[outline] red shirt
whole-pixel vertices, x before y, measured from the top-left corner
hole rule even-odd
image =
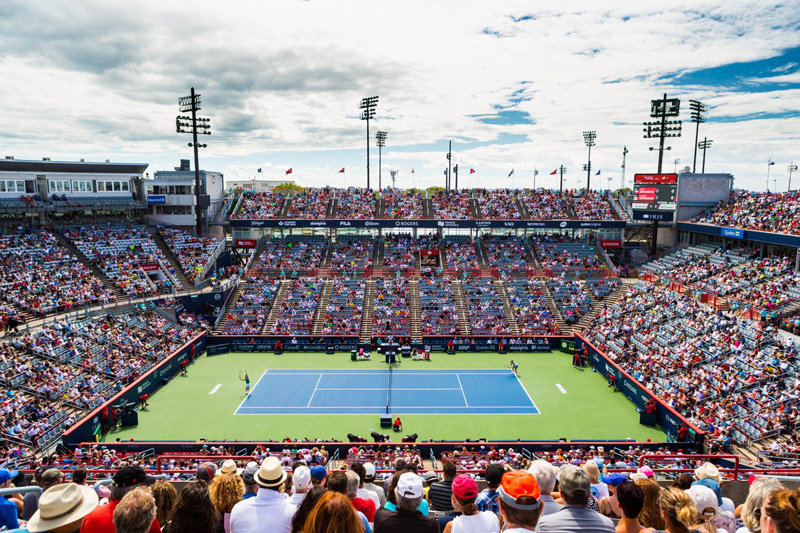
[[[81,533],[115,533],[115,529],[113,521],[114,510],[121,500],[114,500],[105,505],[99,506],[84,518],[82,526],[80,530]],[[151,525],[149,533],[160,533],[161,529],[156,518]]]
[[[370,499],[364,499],[355,497],[351,499],[351,501],[356,510],[362,512],[366,517],[369,522],[374,522],[374,517],[376,510],[375,503]],[[152,531],[149,533],[153,533]]]

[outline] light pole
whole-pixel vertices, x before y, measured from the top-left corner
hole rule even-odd
[[[788,167],[789,175],[789,179],[787,192],[791,192],[791,182],[792,174],[793,172],[798,170],[798,166],[792,162]]]
[[[195,168],[195,222],[197,235],[202,235],[204,231],[205,212],[208,206],[204,204],[201,208],[201,188],[199,174],[199,159],[198,148],[207,148],[207,145],[198,143],[197,134],[210,135],[210,119],[197,117],[195,113],[201,109],[200,95],[195,93],[193,86],[189,96],[179,97],[179,108],[182,113],[191,112],[191,116],[177,115],[176,120],[176,129],[178,133],[192,133],[194,142],[188,143],[188,147],[193,147]]]
[[[457,164],[453,166],[453,172],[455,176],[455,189],[457,192],[458,188],[458,164]]]
[[[664,150],[671,150],[671,147],[664,147],[664,141],[667,137],[681,137],[682,121],[678,120],[667,120],[668,117],[678,117],[680,110],[680,100],[676,98],[668,99],[666,92],[661,100],[651,100],[651,110],[650,117],[658,119],[656,121],[644,122],[644,138],[659,138],[660,143],[658,148],[650,147],[650,151],[658,150],[659,154],[658,165],[658,174],[662,173],[663,160]]]
[[[596,132],[594,131],[584,131],[583,134],[585,144],[588,148],[588,153],[587,164],[583,166],[587,173],[587,187],[586,189],[587,195],[590,190],[591,168],[591,147],[595,146]]]
[[[392,187],[394,190],[395,186],[395,182],[396,176],[398,174],[398,170],[390,170],[390,173],[392,181]]]
[[[382,147],[384,147],[387,136],[387,133],[382,131],[378,131],[376,135],[377,145],[379,148],[379,190],[382,190],[382,164],[381,160],[382,154]]]
[[[451,171],[450,170],[452,167],[452,160],[451,162],[452,154],[452,141],[449,141],[449,145],[448,152],[446,156],[448,163],[448,171],[446,175],[447,176],[446,181],[446,189],[449,190],[450,188]]]
[[[702,149],[703,153],[702,168],[701,173],[705,173],[705,169],[706,153],[707,149],[711,147],[713,140],[709,139],[706,138],[698,144],[698,148]]]
[[[560,194],[563,194],[563,176],[567,171],[566,167],[562,165],[560,165],[558,170],[560,177]]]
[[[536,190],[536,178],[538,175],[538,171],[535,167],[533,174],[534,178],[533,185],[534,190]]]
[[[677,174],[677,167],[681,160],[680,158],[676,158],[674,161],[674,173]]]
[[[771,166],[775,165],[775,162],[771,161],[771,157],[768,161],[768,165],[767,179],[766,184],[767,192],[769,192],[769,181]]]
[[[623,161],[621,167],[622,172],[621,175],[621,185],[620,189],[624,189],[625,187],[625,179],[626,161],[626,157],[629,152],[626,146],[624,146],[623,151]]]
[[[367,97],[362,99],[359,104],[359,108],[362,110],[361,119],[366,121],[367,131],[367,162],[366,166],[367,170],[367,190],[369,190],[370,186],[369,148],[370,146],[369,127],[369,120],[375,116],[375,111],[379,98],[377,95],[372,97]]]
[[[707,121],[703,114],[708,110],[708,107],[700,102],[695,100],[690,100],[689,105],[691,113],[691,122],[696,123],[696,134],[694,155],[692,171],[694,174],[696,171],[696,164],[699,135],[699,124]]]

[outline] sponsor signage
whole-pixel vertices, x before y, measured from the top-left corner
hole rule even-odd
[[[426,349],[445,351],[450,340],[454,340],[454,350],[458,352],[483,352],[498,351],[498,338],[487,338],[475,337],[457,338],[444,336],[430,337],[423,337],[423,344]],[[511,352],[551,352],[551,340],[555,337],[532,337],[510,338],[507,337],[502,339],[507,350]]]
[[[147,202],[149,205],[153,205],[166,204],[166,195],[147,195]]]
[[[677,174],[635,174],[634,179],[633,199],[631,203],[634,210],[674,211],[676,207],[677,187]]]
[[[674,212],[643,211],[639,211],[633,210],[633,220],[652,221],[661,221],[672,222],[674,217]]]
[[[600,244],[602,248],[607,249],[617,249],[622,247],[622,241],[619,239],[608,239],[606,240],[600,240]]]
[[[731,238],[740,239],[744,239],[744,230],[740,229],[726,228],[721,228],[721,236]]]
[[[240,248],[257,248],[257,239],[235,239],[235,244],[234,242],[235,247]]]
[[[482,228],[539,229],[619,229],[627,227],[625,221],[606,221],[554,220],[537,221],[533,220],[275,220],[235,220],[230,221],[231,227],[255,228],[425,228],[445,228],[468,229]]]
[[[143,271],[148,272],[152,272],[160,270],[158,264],[152,263],[147,263],[145,264],[140,264],[140,267]]]

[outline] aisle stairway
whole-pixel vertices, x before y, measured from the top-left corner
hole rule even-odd
[[[617,302],[623,298],[629,286],[633,284],[635,280],[623,280],[613,293],[601,301],[599,301],[591,294],[592,303],[592,307],[591,311],[582,317],[573,327],[573,332],[582,332],[590,325],[593,320],[602,310],[604,305],[611,307]]]
[[[312,335],[317,335],[321,334],[323,319],[326,313],[327,306],[330,299],[331,293],[333,286],[333,278],[326,278],[323,283],[318,300],[314,316],[313,326],[311,331]]]
[[[571,334],[573,330],[572,326],[570,326],[565,322],[561,313],[558,307],[546,282],[540,281],[546,300],[556,322],[562,335],[566,335]]]
[[[91,271],[93,275],[100,279],[106,287],[110,288],[114,293],[118,301],[127,300],[128,298],[124,291],[119,287],[98,267],[90,260],[71,242],[58,231],[51,228],[51,232],[59,242],[63,246],[85,266]]]
[[[432,200],[429,198],[423,198],[422,200],[423,218],[428,219],[434,218],[433,216],[433,212]]]
[[[360,334],[360,342],[365,343],[369,342],[372,336],[373,322],[374,304],[376,288],[375,279],[371,278],[366,280],[364,300],[363,305],[362,320]]]
[[[223,317],[220,321],[219,325],[214,329],[214,334],[220,334],[223,330],[228,320],[227,317],[236,305],[245,285],[244,283],[240,283],[234,290],[230,296],[226,305],[221,311]]]
[[[413,342],[422,342],[421,329],[420,298],[419,283],[419,278],[414,278],[410,280],[409,287],[409,301],[408,301],[410,316],[410,329]]]
[[[194,285],[192,284],[184,273],[182,268],[166,242],[156,228],[148,227],[148,231],[150,232],[152,238],[165,257],[175,273],[174,275],[181,284],[186,291]]]
[[[462,335],[468,335],[471,333],[471,329],[463,292],[463,288],[460,280],[455,279],[450,282],[458,310],[460,330]]]
[[[476,254],[480,268],[488,273],[488,259],[486,255],[485,251],[483,247],[482,239],[479,238],[474,240],[474,245],[476,252]]]
[[[275,321],[280,311],[283,302],[286,296],[288,286],[290,282],[289,280],[281,280],[280,286],[275,295],[271,308],[264,325],[261,334],[271,334]]]
[[[515,335],[520,335],[520,331],[518,323],[513,311],[513,307],[511,303],[507,288],[504,282],[498,280],[494,282],[494,287],[503,304],[505,315],[512,333]]]

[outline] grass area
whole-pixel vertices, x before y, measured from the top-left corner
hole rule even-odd
[[[253,387],[266,369],[310,369],[331,368],[386,369],[379,361],[352,362],[346,353],[331,355],[319,353],[232,353],[212,357],[203,356],[190,366],[188,376],[178,376],[150,397],[148,410],[139,412],[139,425],[115,431],[106,439],[167,440],[196,440],[201,438],[225,440],[280,440],[287,437],[298,438],[344,439],[348,431],[368,438],[372,429],[379,429],[379,415],[233,415],[244,398],[244,383],[239,380],[239,370],[248,370]],[[483,437],[494,440],[614,439],[665,440],[662,431],[639,424],[636,409],[623,395],[608,388],[604,379],[590,369],[572,368],[570,355],[555,352],[542,354],[513,354],[519,366],[519,378],[541,413],[537,415],[404,415],[401,411],[405,434],[418,433],[421,439],[463,440]],[[511,355],[479,353],[459,353],[454,355],[432,354],[431,362],[404,360],[402,369],[492,369],[507,368]]]

